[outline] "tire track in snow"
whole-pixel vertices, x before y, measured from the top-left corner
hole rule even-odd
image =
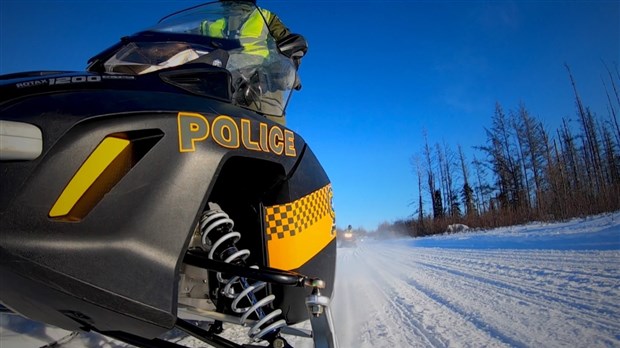
[[[594,290],[602,292],[607,292],[616,296],[620,295],[620,290],[617,285],[620,284],[620,277],[608,277],[596,279],[596,274],[591,277],[595,280],[590,280],[584,271],[581,275],[566,277],[567,279],[554,269],[535,266],[531,264],[520,268],[510,267],[512,270],[509,274],[505,274],[504,269],[508,267],[500,263],[510,263],[510,260],[497,259],[493,262],[481,267],[476,266],[477,262],[472,262],[470,255],[464,255],[456,261],[441,256],[437,257],[424,257],[420,256],[416,262],[423,263],[433,267],[439,267],[477,276],[481,279],[491,279],[500,280],[510,284],[517,284],[525,288],[548,292],[554,289],[547,284],[542,284],[541,279],[547,282],[560,280],[563,283],[569,282],[573,284],[554,284],[563,291],[559,295],[572,297],[577,301],[589,301]],[[613,312],[617,312],[620,308],[620,304],[614,303],[609,303]],[[592,301],[592,304],[586,304],[595,308],[599,301]],[[583,293],[588,296],[579,297],[574,294]],[[536,275],[530,275],[532,269],[536,269]],[[597,285],[596,289],[592,289],[592,284]],[[577,285],[578,287],[567,288],[571,285]],[[612,260],[607,262],[611,263],[616,262]],[[604,311],[610,308],[603,308]]]
[[[592,323],[601,323],[601,315],[610,317],[608,324],[617,323],[620,318],[617,317],[617,305],[609,303],[610,307],[604,306],[597,306],[582,302],[583,297],[577,297],[571,294],[571,291],[553,291],[548,288],[541,287],[537,288],[533,286],[524,286],[523,281],[509,281],[497,279],[491,279],[486,276],[475,273],[469,273],[460,269],[453,269],[443,266],[425,263],[419,263],[424,266],[442,272],[450,273],[456,277],[466,278],[474,284],[482,284],[499,289],[507,296],[520,299],[540,306],[556,303],[566,309],[566,312],[571,315],[576,315],[578,314],[588,316]],[[607,329],[613,329],[609,325]],[[578,313],[568,313],[573,311]]]
[[[410,279],[408,284],[418,289],[434,301],[471,322],[475,326],[481,330],[489,334],[492,338],[496,339],[500,342],[513,347],[526,347],[526,345],[516,339],[502,333],[502,330],[496,327],[492,324],[469,312],[465,309],[454,304],[446,298],[438,295],[435,291],[430,289],[413,279]]]
[[[495,277],[503,277],[507,279],[514,279],[517,275],[521,282],[530,281],[532,286],[538,285],[542,276],[552,280],[577,284],[581,282],[586,282],[604,287],[610,287],[620,282],[620,274],[614,272],[620,262],[620,256],[614,252],[603,252],[602,255],[592,256],[582,253],[575,253],[568,257],[558,257],[551,259],[539,254],[535,257],[531,257],[531,252],[504,252],[500,254],[483,251],[472,252],[460,251],[460,258],[455,258],[447,255],[437,258],[428,258],[429,262],[440,262],[448,267],[453,268],[465,269],[469,272],[477,271],[488,274],[490,270]],[[591,294],[591,286],[586,286],[581,289],[577,288],[571,290],[571,294],[580,290]],[[594,273],[593,270],[604,265],[604,274]],[[615,306],[620,309],[620,304]],[[580,262],[575,262],[576,258]],[[490,260],[495,260],[491,264]]]
[[[341,270],[348,268],[349,273],[358,272],[357,276],[363,276],[369,279],[364,288],[354,287],[356,293],[350,295],[359,298],[358,307],[365,306],[372,309],[370,319],[359,328],[360,341],[340,340],[343,347],[445,347],[458,345],[462,347],[499,346],[506,346],[502,341],[476,326],[467,317],[448,308],[443,303],[407,283],[407,278],[398,273],[398,257],[382,257],[374,245],[364,245],[351,254],[351,250],[346,250],[338,256],[337,292],[336,299],[340,299],[342,295],[340,282],[350,282],[352,277]],[[342,323],[337,319],[337,330],[339,337],[345,336],[340,329]],[[414,267],[405,269],[409,273],[416,273],[420,270]],[[340,304],[334,308],[337,313],[345,310]],[[342,319],[343,313],[334,315]],[[374,298],[366,295],[374,293]],[[349,257],[355,254],[355,259]]]
[[[377,271],[368,263],[369,253],[361,246],[356,249],[339,249],[337,274],[336,293],[334,300],[334,314],[339,342],[342,347],[426,347],[430,346],[441,347],[445,346],[412,317],[412,305],[394,293],[389,287],[391,280],[382,279]]]
[[[396,278],[383,267],[379,268],[376,265],[377,260],[373,258],[373,262],[370,262],[369,253],[366,253],[366,258],[363,259],[365,265],[368,270],[372,270],[372,273],[376,280],[374,284],[382,293],[384,298],[388,303],[387,312],[396,324],[403,324],[395,326],[402,329],[407,328],[411,330],[413,335],[406,335],[409,343],[412,346],[419,344],[424,347],[432,346],[435,347],[446,347],[445,343],[438,339],[436,334],[425,327],[424,323],[416,316],[415,304],[407,300],[410,296],[404,297],[400,295],[404,295],[402,289],[396,286],[401,279]],[[422,342],[417,341],[422,338]],[[410,293],[412,291],[405,291]]]
[[[471,269],[470,255],[464,255],[459,262],[446,262],[446,257],[425,257],[423,261],[415,261],[419,265],[424,265],[429,268],[433,268],[438,271],[452,273],[455,277],[468,278],[474,286],[479,283],[488,285],[509,296],[544,307],[553,307],[557,310],[562,310],[567,317],[572,315],[584,320],[584,316],[589,318],[590,322],[598,324],[607,324],[606,330],[612,330],[617,327],[616,323],[620,320],[620,306],[612,301],[620,297],[620,281],[610,278],[604,283],[605,291],[598,291],[587,284],[583,289],[571,288],[566,286],[562,287],[552,286],[548,284],[541,284],[541,277],[547,282],[556,279],[557,275],[552,271],[547,272],[547,276],[537,276],[533,281],[529,282],[524,277],[524,269],[505,277],[495,269],[511,262],[499,258],[493,263],[494,267],[490,265],[485,269]],[[394,255],[395,250],[390,250],[390,254]],[[403,257],[397,260],[404,261]],[[605,298],[611,299],[605,302]],[[604,319],[609,316],[609,320]]]
[[[549,345],[549,339],[557,346],[568,345],[583,341],[580,334],[593,336],[588,339],[598,345],[611,346],[617,345],[620,328],[615,320],[603,317],[596,307],[589,308],[583,305],[584,299],[578,298],[568,301],[564,297],[570,298],[575,289],[570,288],[548,295],[544,291],[554,288],[542,283],[532,292],[531,285],[516,276],[512,278],[500,277],[501,281],[496,279],[498,271],[491,265],[512,264],[499,256],[491,262],[483,274],[478,273],[470,274],[467,268],[469,257],[461,254],[459,250],[448,251],[437,249],[402,247],[391,245],[381,245],[376,248],[385,258],[389,258],[392,268],[401,270],[400,277],[408,278],[411,285],[425,290],[429,295],[458,312],[468,314],[476,325],[492,333],[502,332],[502,341],[518,346],[518,342],[523,342],[527,345]],[[616,292],[611,291],[593,297],[602,302],[613,302]],[[612,280],[608,287],[618,290],[618,285]],[[446,259],[461,260],[461,264],[446,262]],[[415,268],[419,271],[417,275],[408,271]],[[612,259],[610,267],[615,267]],[[486,323],[498,323],[492,325]]]
[[[452,304],[447,298],[440,296],[436,288],[423,286],[412,278],[427,279],[439,278],[437,274],[430,274],[416,264],[410,264],[402,268],[401,257],[393,253],[386,253],[381,248],[378,253],[383,256],[381,260],[383,265],[382,270],[388,270],[401,283],[401,287],[407,288],[419,293],[418,299],[425,298],[420,302],[425,310],[433,312],[432,319],[436,327],[435,334],[443,332],[443,339],[448,343],[442,346],[466,346],[476,347],[490,345],[494,347],[505,346],[512,346],[519,347],[524,345],[520,342],[505,335],[488,323],[478,319],[464,309]]]

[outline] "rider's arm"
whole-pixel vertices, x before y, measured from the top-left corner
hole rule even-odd
[[[276,40],[276,42],[286,37],[292,33],[283,23],[277,15],[271,13],[268,23],[268,27],[271,34]]]

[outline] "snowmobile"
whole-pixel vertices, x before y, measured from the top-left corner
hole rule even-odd
[[[351,224],[348,227],[339,237],[340,240],[339,247],[356,247],[357,243],[357,239],[356,234],[353,232]]]
[[[340,247],[356,247],[357,245],[357,239],[354,234],[353,232],[347,231],[343,233],[340,244]]]
[[[211,2],[171,14],[148,29],[129,36],[90,59],[86,71],[38,71],[0,75],[0,280],[0,301],[11,312],[71,331],[93,331],[139,347],[182,347],[164,338],[169,332],[180,330],[213,347],[290,346],[284,336],[299,335],[313,340],[316,348],[337,346],[329,304],[335,282],[336,236],[331,183],[320,162],[301,136],[280,123],[293,90],[300,89],[296,61],[307,51],[306,41],[295,33],[277,43],[268,33],[250,44],[261,51],[249,52],[247,43],[235,36],[210,35],[203,28],[219,19],[246,17],[258,8],[252,3]],[[248,327],[248,337],[241,343],[221,333],[231,323]],[[311,330],[292,326],[309,321]]]

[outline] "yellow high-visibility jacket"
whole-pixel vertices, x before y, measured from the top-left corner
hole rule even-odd
[[[278,18],[269,11],[264,9],[255,9],[237,31],[234,38],[239,39],[244,50],[244,53],[256,55],[264,57],[268,57],[268,50],[264,44],[270,31],[269,25],[274,24],[275,33],[282,30],[278,27],[282,25]],[[203,35],[221,38],[229,38],[228,32],[230,28],[227,28],[228,22],[227,18],[221,18],[213,22],[204,21],[201,25],[201,31]]]

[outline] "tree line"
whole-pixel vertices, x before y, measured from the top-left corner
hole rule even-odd
[[[380,225],[377,231],[419,236],[446,232],[447,225],[459,223],[475,228],[492,228],[534,221],[553,221],[617,210],[620,209],[620,128],[618,118],[620,107],[620,77],[617,66],[613,71],[605,66],[606,75],[602,80],[607,99],[607,117],[599,118],[590,108],[583,104],[570,68],[565,65],[575,100],[578,127],[572,130],[567,119],[563,117],[560,129],[551,132],[521,104],[514,110],[506,111],[500,103],[496,103],[490,128],[485,128],[486,143],[475,147],[476,152],[472,159],[467,159],[460,144],[455,150],[445,143],[431,145],[426,134],[423,148],[412,160],[419,195],[414,203],[415,211],[411,218]]]

